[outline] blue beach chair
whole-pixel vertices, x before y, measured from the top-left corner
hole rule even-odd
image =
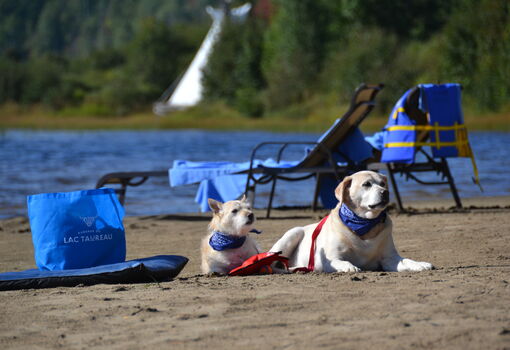
[[[478,173],[473,153],[469,144],[466,127],[464,123],[461,101],[461,86],[457,84],[436,84],[425,84],[419,85],[407,91],[396,103],[382,132],[378,133],[373,138],[367,138],[381,153],[380,162],[369,165],[371,169],[387,168],[399,211],[404,211],[402,201],[395,178],[395,174],[400,174],[423,185],[438,185],[445,184],[449,186],[457,208],[463,207],[446,159],[450,157],[471,157],[475,176],[474,181],[479,185]],[[431,172],[436,172],[442,177],[442,181],[425,181],[416,176],[416,173]],[[416,154],[422,154],[426,161],[416,161]]]

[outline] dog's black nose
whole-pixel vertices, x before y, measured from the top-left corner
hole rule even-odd
[[[252,213],[251,212],[248,216],[249,221],[252,222],[254,221],[254,214]]]
[[[384,189],[385,190],[381,190],[382,200],[385,202],[389,202],[389,191]]]

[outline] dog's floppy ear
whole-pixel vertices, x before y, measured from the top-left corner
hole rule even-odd
[[[242,202],[245,202],[247,198],[245,194],[244,193],[240,199],[238,199]]]
[[[335,190],[335,196],[338,200],[338,201],[342,203],[345,202],[348,197],[348,192],[352,182],[352,176],[348,176],[343,179],[343,180],[337,187]]]
[[[220,202],[211,198],[208,198],[208,202],[209,206],[214,213],[217,213],[222,209],[223,203]]]

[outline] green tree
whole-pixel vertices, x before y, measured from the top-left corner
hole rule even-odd
[[[262,50],[264,23],[254,18],[249,18],[242,22],[231,19],[227,17],[223,25],[220,36],[214,46],[203,75],[204,95],[206,99],[221,99],[248,116],[259,116],[264,112],[259,92],[265,84],[260,66]]]
[[[19,102],[23,93],[23,86],[26,80],[26,74],[23,63],[20,62],[5,56],[0,58],[0,103],[11,102]]]
[[[467,95],[476,101],[481,108],[492,110],[497,110],[509,102],[510,94],[510,2],[503,0],[467,0],[461,2],[445,31],[446,39],[444,56],[445,75],[463,84]]]
[[[165,24],[150,17],[142,22],[133,39],[124,51],[124,57],[116,50],[104,50],[93,55],[88,61],[93,70],[98,69],[103,71],[100,75],[103,80],[102,84],[85,99],[88,104],[99,106],[106,106],[116,114],[122,115],[143,107],[156,100],[171,82],[175,80],[185,67],[183,57],[189,57],[191,52],[196,51],[196,43],[190,44],[185,36],[180,36]]]
[[[42,102],[51,104],[49,97],[59,95],[55,92],[60,89],[60,86],[63,72],[67,63],[65,61],[53,56],[45,56],[30,60],[24,64],[27,76],[23,86],[23,92],[21,98],[21,102],[27,104],[40,103]]]
[[[95,50],[114,49],[119,49],[125,46],[134,36],[139,26],[146,18],[151,17],[169,26],[190,23],[206,23],[208,18],[204,8],[216,0],[171,0],[72,0],[0,0],[0,54],[8,50],[26,51],[39,54],[51,53],[62,54],[68,57],[85,57]]]
[[[261,65],[262,53],[263,35],[266,24],[261,20],[250,18],[244,25],[244,30],[241,36],[241,45],[236,66],[235,74],[238,84],[235,94],[235,107],[241,112],[249,116],[255,117],[262,116],[264,109],[260,92],[266,85],[262,72]]]
[[[163,23],[151,18],[143,21],[133,40],[130,44],[127,51],[127,60],[128,70],[139,80],[151,86],[157,93],[161,93],[178,75],[182,68],[179,64],[179,58],[185,51],[190,49],[187,45],[182,42],[168,26]]]
[[[16,1],[8,0],[0,0],[0,54],[9,51],[23,52],[27,50],[26,41],[34,32],[40,12],[45,3],[44,1],[20,0]]]
[[[327,13],[321,2],[310,0],[295,1],[291,0],[281,0],[276,2],[278,6],[277,12],[265,37],[264,46],[264,55],[262,64],[264,75],[268,85],[267,94],[267,101],[270,108],[278,108],[302,101],[311,95],[315,88],[318,74],[321,70],[325,52],[328,26]]]
[[[452,0],[355,0],[353,9],[355,16],[359,22],[366,26],[375,26],[395,35],[399,38],[406,40],[410,39],[425,40],[429,38],[441,29],[449,18],[449,14],[454,6],[458,1]]]
[[[232,105],[238,84],[236,75],[232,73],[236,70],[237,62],[242,45],[242,41],[240,33],[243,31],[242,23],[233,21],[226,17],[222,25],[220,36],[216,41],[208,58],[207,64],[203,71],[203,78],[204,94],[205,98],[213,100],[222,99]]]

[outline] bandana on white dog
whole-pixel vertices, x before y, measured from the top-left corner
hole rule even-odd
[[[215,231],[210,238],[209,244],[214,250],[219,251],[238,248],[242,246],[246,240],[246,236],[233,236],[224,234],[220,232]]]
[[[345,225],[358,236],[362,236],[370,231],[373,227],[386,219],[386,212],[382,212],[379,216],[373,219],[368,219],[360,217],[351,210],[343,203],[342,204],[339,213],[340,218]]]

